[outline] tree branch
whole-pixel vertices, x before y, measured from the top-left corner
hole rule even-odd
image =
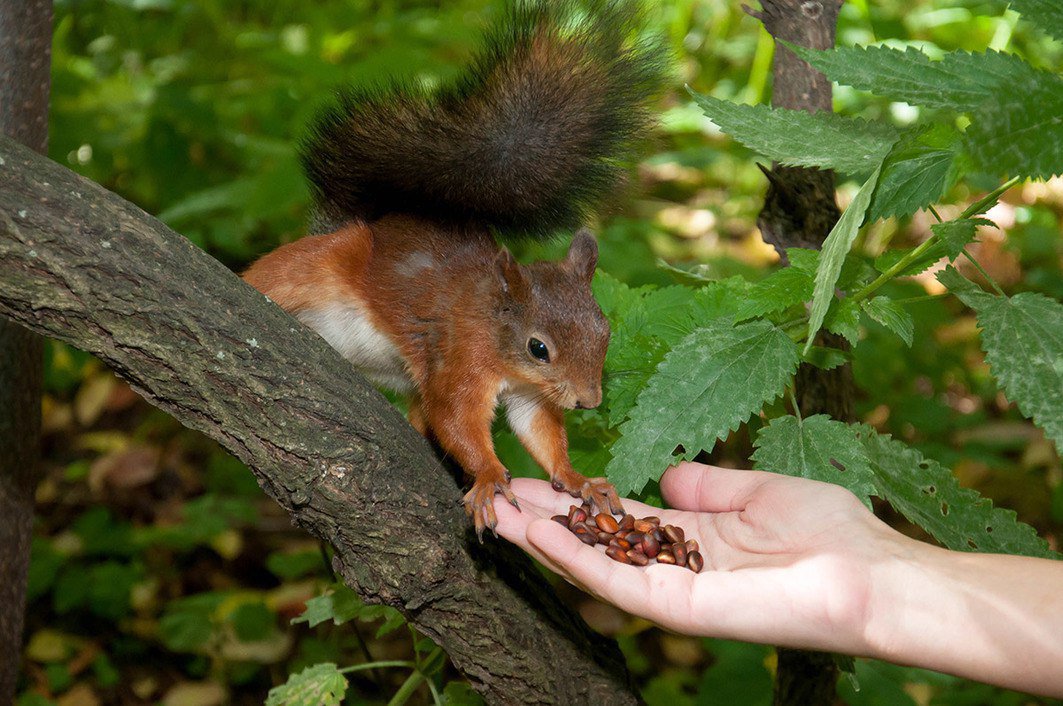
[[[497,703],[575,703],[607,698],[613,703],[634,703],[631,681],[616,645],[591,631],[573,611],[559,603],[546,581],[518,549],[497,541],[476,545],[461,507],[459,490],[423,440],[355,370],[324,342],[192,244],[121,198],[11,142],[0,138],[0,313],[99,356],[144,397],[188,426],[212,436],[251,468],[265,491],[291,513],[295,523],[336,547],[336,571],[366,600],[395,606],[419,629],[438,642],[489,701]]]
[[[13,703],[21,663],[28,567],[31,552],[35,490],[41,473],[40,454],[41,397],[43,384],[43,342],[40,337],[12,322],[0,318],[0,606],[4,607],[0,612],[0,704]],[[47,152],[52,14],[51,0],[21,0],[0,3],[0,132],[43,154]]]

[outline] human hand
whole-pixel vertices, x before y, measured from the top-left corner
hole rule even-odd
[[[663,510],[625,499],[626,511],[636,516],[659,515],[664,523],[682,527],[687,538],[698,539],[706,567],[698,575],[685,568],[661,564],[641,568],[607,559],[601,547],[587,546],[549,517],[566,511],[574,502],[569,495],[553,491],[547,482],[516,478],[511,485],[520,502],[521,512],[504,502],[497,502],[498,532],[575,585],[624,610],[681,633],[862,654],[870,653],[869,633],[876,580],[892,557],[902,552],[907,539],[878,520],[848,490],[829,484],[763,472],[732,470],[687,462],[666,472],[661,482],[662,496],[675,510]]]

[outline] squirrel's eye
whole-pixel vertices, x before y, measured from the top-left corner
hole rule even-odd
[[[528,342],[528,349],[530,354],[536,359],[542,362],[549,362],[550,357],[548,348],[543,342],[535,338],[530,338]]]

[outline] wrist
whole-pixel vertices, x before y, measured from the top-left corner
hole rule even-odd
[[[929,544],[912,539],[884,525],[877,559],[873,559],[870,574],[871,588],[862,638],[865,649],[864,655],[896,663],[909,663],[911,658],[910,645],[915,641],[925,639],[941,612],[941,607],[933,604],[936,588],[943,578],[938,570],[938,554],[946,551]]]

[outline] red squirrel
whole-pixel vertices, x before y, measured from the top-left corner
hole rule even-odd
[[[562,410],[595,407],[602,401],[601,375],[611,331],[589,288],[598,258],[597,243],[586,229],[577,231],[564,260],[521,265],[494,237],[545,237],[582,225],[591,210],[620,180],[620,166],[650,123],[648,101],[660,82],[660,46],[639,36],[638,16],[627,3],[600,1],[582,15],[568,0],[533,4],[517,0],[493,29],[466,75],[455,84],[432,92],[397,84],[370,92],[348,90],[317,118],[302,146],[302,160],[326,231],[282,246],[253,263],[243,278],[318,333],[375,383],[409,395],[409,421],[420,433],[433,436],[475,481],[463,500],[479,537],[497,524],[492,499],[499,492],[516,506],[509,474],[494,452],[490,429],[497,405],[503,405],[510,426],[559,491],[566,491],[602,511],[622,512],[616,490],[602,478],[585,479],[570,463]]]

